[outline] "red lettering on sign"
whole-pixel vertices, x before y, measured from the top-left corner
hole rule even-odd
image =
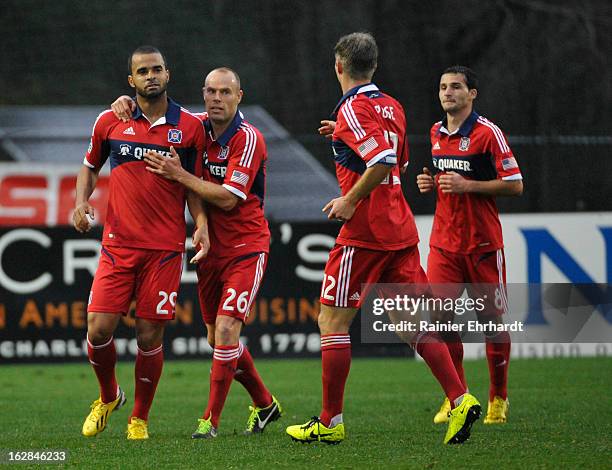
[[[8,176],[0,181],[0,206],[3,210],[0,214],[0,225],[12,226],[15,225],[46,225],[47,211],[47,201],[44,195],[40,197],[35,197],[36,192],[43,192],[48,189],[47,176]]]

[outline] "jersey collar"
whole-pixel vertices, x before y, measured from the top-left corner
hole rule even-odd
[[[450,136],[451,135],[458,134],[464,137],[468,137],[472,130],[479,116],[476,111],[472,111],[472,113],[467,117],[463,123],[457,130],[452,133],[449,132],[447,128],[447,117],[445,116],[441,123],[441,125],[436,133],[439,134],[442,132]]]
[[[364,85],[359,85],[347,91],[342,97],[332,112],[332,116],[336,116],[337,113],[342,104],[349,98],[353,96],[358,94],[363,93],[374,91],[379,91],[379,88],[373,83],[369,83]]]
[[[164,117],[160,118],[159,120],[151,124],[155,125],[162,124],[178,125],[180,117],[181,106],[177,103],[172,100],[173,99],[168,98],[168,105],[167,110]],[[133,115],[133,119],[136,120],[140,118],[140,117],[144,117],[141,108],[138,106],[136,98],[133,99],[136,103],[136,110]]]
[[[228,143],[238,130],[244,119],[243,113],[239,109],[235,115],[232,121],[228,127],[221,136],[216,139],[216,141],[219,145],[223,147],[227,145]],[[204,123],[207,132],[212,138],[213,136],[212,124],[209,117]]]

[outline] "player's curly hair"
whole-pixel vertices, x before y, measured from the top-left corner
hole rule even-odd
[[[445,69],[442,74],[443,75],[448,73],[457,74],[463,74],[465,78],[467,89],[479,89],[479,83],[477,74],[471,69],[469,67],[460,65],[455,65]]]
[[[336,44],[334,50],[335,55],[342,63],[347,73],[351,78],[359,80],[370,80],[372,77],[377,67],[378,48],[375,40],[372,34],[368,32],[354,32],[340,38]]]

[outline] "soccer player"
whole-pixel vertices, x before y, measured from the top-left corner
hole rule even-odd
[[[368,33],[353,33],[341,38],[335,46],[335,72],[344,94],[335,109],[336,123],[331,142],[342,196],[329,202],[323,209],[330,219],[344,222],[325,268],[318,322],[321,333],[323,401],[321,413],[304,424],[289,426],[286,431],[294,440],[304,442],[319,441],[337,444],[346,438],[343,420],[343,396],[351,361],[351,343],[349,329],[363,299],[362,284],[377,283],[427,283],[427,278],[419,263],[418,236],[413,215],[402,193],[398,160],[401,165],[407,163],[406,123],[403,108],[395,99],[381,92],[371,80],[377,66],[378,49],[374,38]],[[456,372],[446,346],[436,332],[417,332],[408,340],[431,369],[454,407],[444,443],[461,443],[469,437],[472,424],[480,416],[480,405],[475,397],[467,393]]]
[[[246,121],[238,107],[243,95],[238,74],[229,68],[219,68],[210,72],[204,81],[203,94],[207,112],[201,115],[207,135],[204,182],[182,169],[176,154],[169,159],[151,151],[145,156],[151,172],[176,181],[200,196],[206,204],[210,239],[210,251],[207,257],[201,259],[197,267],[199,298],[209,342],[214,348],[208,404],[192,438],[216,438],[222,410],[233,378],[244,386],[253,400],[245,434],[261,433],[269,423],[281,417],[282,410],[278,401],[269,391],[261,380],[247,347],[239,342],[240,332],[257,294],[266,268],[269,250],[270,234],[263,210],[267,153],[264,138],[258,129]],[[131,102],[128,97],[122,97],[114,103],[118,114],[123,116],[130,112]]]
[[[166,96],[169,74],[165,59],[159,50],[151,46],[141,46],[130,55],[128,63],[128,82],[137,93],[134,117],[126,123],[117,119],[110,109],[101,113],[94,124],[90,145],[77,178],[73,224],[79,232],[89,231],[95,211],[88,201],[95,188],[99,172],[106,160],[110,159],[111,170],[107,218],[105,222],[100,259],[89,297],[87,342],[89,359],[100,385],[100,397],[94,401],[82,429],[83,436],[94,436],[104,430],[111,413],[126,402],[125,394],[118,385],[115,374],[116,354],[113,335],[121,316],[128,313],[132,299],[136,299],[136,332],[138,349],[135,367],[135,402],[127,427],[127,439],[148,439],[148,415],[162,371],[163,361],[162,343],[165,324],[175,316],[175,304],[181,276],[186,230],[184,215],[186,197],[198,229],[194,232],[194,243],[207,243],[205,216],[198,196],[191,195],[180,185],[147,171],[143,157],[148,150],[154,149],[167,155],[180,155],[180,165],[196,178],[202,174],[202,159],[205,137],[200,121]]]
[[[501,130],[492,122],[473,111],[473,101],[477,96],[478,84],[476,74],[464,65],[446,68],[441,76],[439,87],[439,98],[446,115],[444,119],[434,124],[430,131],[434,174],[426,167],[416,179],[421,193],[428,193],[436,188],[437,202],[430,242],[427,273],[431,284],[454,283],[468,283],[481,284],[468,288],[472,297],[481,293],[485,284],[492,287],[489,297],[499,302],[488,305],[487,311],[478,314],[479,321],[499,323],[507,306],[502,230],[495,201],[495,196],[518,196],[523,192],[522,176],[515,158]],[[485,338],[490,380],[488,410],[484,424],[506,423],[508,409],[507,388],[507,377],[510,358],[510,337],[507,331],[486,334]],[[467,388],[462,362],[464,349],[458,332],[448,332],[443,334],[457,372],[463,384]],[[435,423],[447,422],[450,404],[446,398],[434,419]],[[453,318],[439,318],[445,322]]]

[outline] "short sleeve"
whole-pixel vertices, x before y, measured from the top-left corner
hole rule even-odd
[[[109,126],[113,121],[114,116],[111,110],[106,110],[99,115],[94,123],[90,142],[84,159],[83,164],[92,169],[97,170],[101,169],[108,157],[110,148],[107,137],[109,130]]]
[[[197,126],[194,137],[194,144],[196,152],[193,173],[196,177],[201,178],[203,174],[204,151],[205,147],[205,136],[204,127],[202,123],[201,125]]]
[[[337,124],[334,136],[342,141],[347,145],[365,162],[367,167],[380,163],[392,166],[397,165],[397,154],[389,143],[390,137],[385,136],[385,132],[376,118],[372,110],[363,105],[356,105],[353,100],[348,99],[342,106],[338,114]]]
[[[502,130],[490,121],[483,122],[488,128],[489,132],[488,149],[493,157],[497,174],[497,178],[508,181],[515,180],[522,180],[522,175],[519,168],[518,163],[509,146],[506,138]]]
[[[229,191],[243,200],[247,199],[249,193],[263,162],[266,157],[266,146],[261,134],[248,124],[243,124],[231,141],[230,146],[230,152],[228,156],[228,164],[223,186]]]

